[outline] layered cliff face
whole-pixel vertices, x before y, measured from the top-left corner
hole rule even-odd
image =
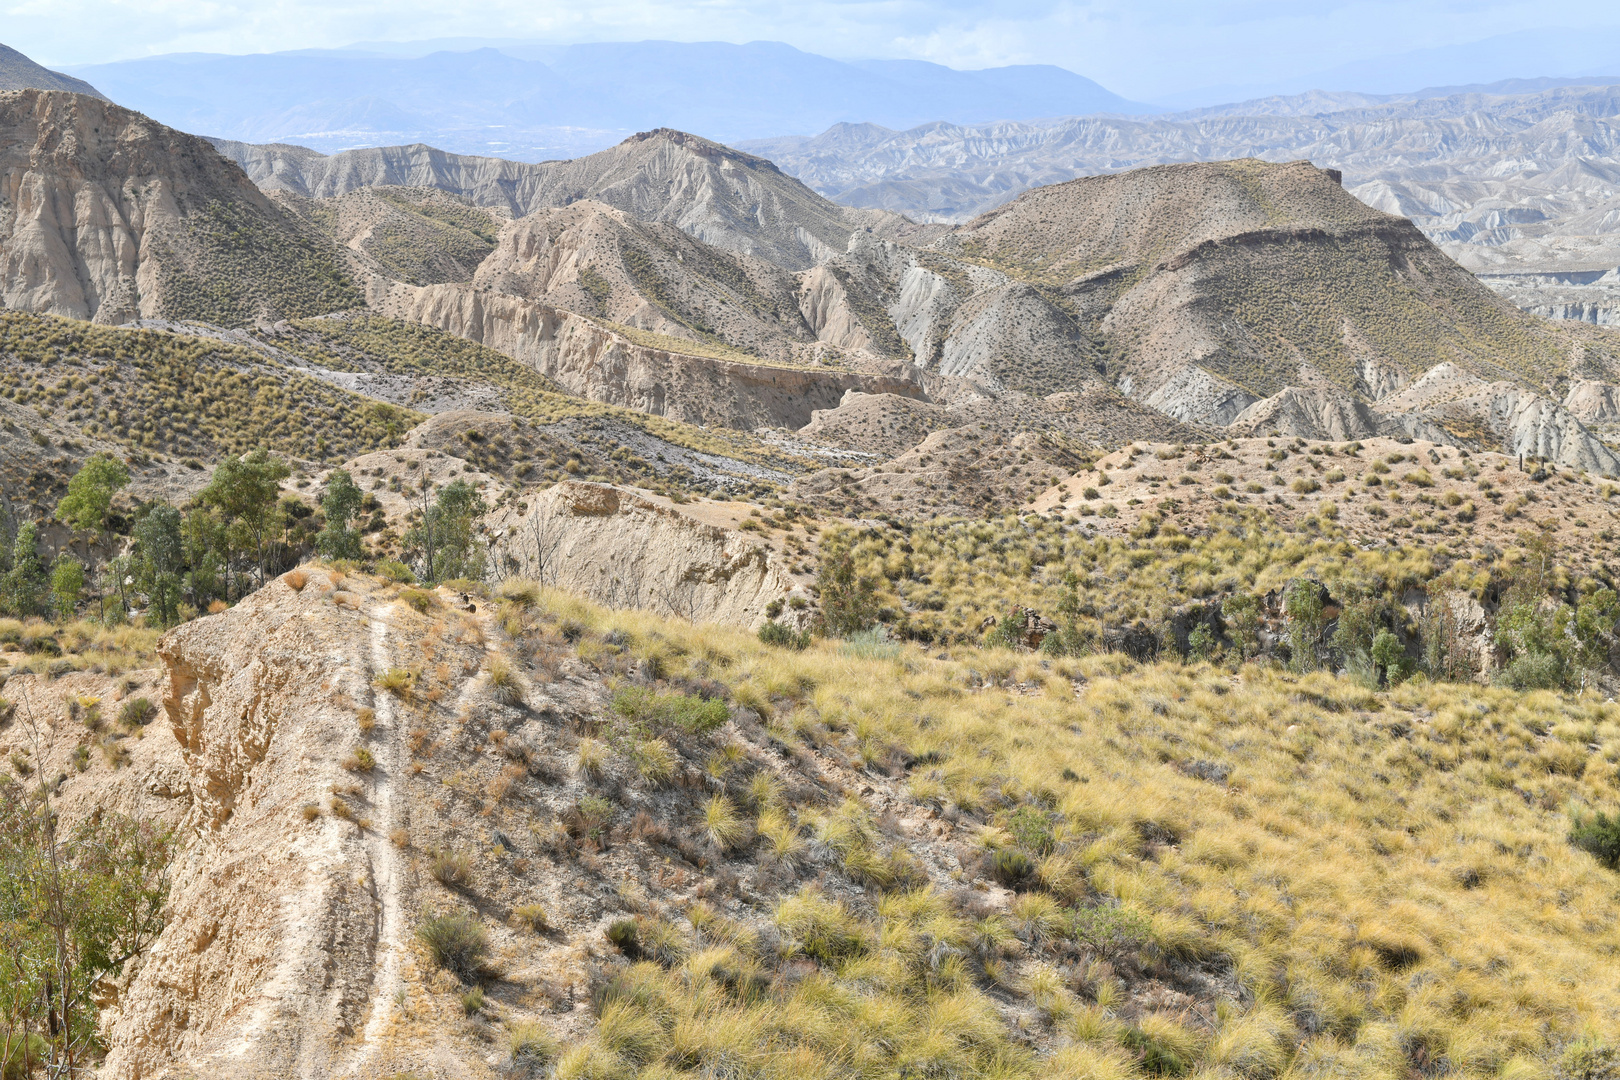
[[[893,376],[824,368],[776,366],[681,351],[680,342],[668,342],[666,347],[641,344],[589,318],[541,303],[451,285],[414,289],[397,285],[373,293],[372,305],[383,314],[428,325],[476,341],[532,367],[570,392],[589,399],[624,406],[694,424],[711,424],[747,430],[763,427],[799,427],[808,422],[814,410],[835,407],[847,390],[922,396],[921,383],[899,368]]]
[[[303,232],[203,139],[176,132],[101,99],[59,91],[23,90],[0,94],[0,300],[8,307],[116,324],[142,317],[194,318],[232,326],[292,314],[312,314],[355,304],[361,299],[329,244]]]
[[[798,276],[766,260],[704,244],[673,225],[647,222],[598,201],[581,201],[562,209],[542,210],[509,224],[502,232],[497,246],[478,268],[473,284],[479,290],[542,302],[638,329],[738,351],[740,359],[749,356],[785,362],[813,360],[818,338],[800,311]]]
[[[537,496],[526,511],[510,511],[493,519],[490,527],[498,538],[495,555],[508,573],[567,591],[611,607],[643,609],[696,622],[756,628],[767,620],[767,605],[787,601],[797,584],[767,546],[747,534],[698,521],[677,508],[610,485],[564,482]]]

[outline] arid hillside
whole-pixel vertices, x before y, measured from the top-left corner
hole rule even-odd
[[[53,776],[52,804],[68,826],[96,812],[140,813],[178,830],[163,928],[102,1006],[107,1077],[186,1075],[631,1075],[716,1061],[771,1076],[788,1048],[795,1072],[835,1070],[852,1057],[871,1069],[1111,1078],[1203,1068],[1275,1075],[1320,1063],[1352,1074],[1550,1068],[1604,1057],[1598,1034],[1620,1017],[1609,950],[1613,872],[1565,840],[1569,807],[1607,803],[1614,720],[1601,700],[1418,683],[1376,691],[1339,676],[1093,656],[1072,660],[966,647],[935,655],[899,643],[825,641],[795,652],[737,632],[602,608],[516,582],[494,596],[410,589],[313,565],[287,574],[232,610],[174,630],[157,645],[158,664],[115,675],[12,676],[15,711],[0,740],[14,767],[6,792]],[[1564,899],[1548,908],[1549,875]]]
[[[314,314],[359,304],[361,295],[330,241],[300,228],[204,139],[174,131],[100,98],[62,91],[21,90],[0,93],[0,297],[7,307],[117,325],[141,317],[195,319],[228,326],[281,317]]]

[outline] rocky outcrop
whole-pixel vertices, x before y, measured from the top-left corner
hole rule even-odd
[[[373,970],[399,926],[393,853],[387,841],[334,816],[305,823],[300,807],[322,807],[344,774],[329,749],[354,739],[356,707],[371,700],[374,658],[355,593],[336,594],[324,576],[313,575],[302,592],[279,580],[223,615],[187,624],[166,636],[159,649],[168,672],[160,724],[180,747],[188,847],[175,870],[166,928],[105,1020],[109,1053],[100,1075],[117,1078],[150,1077],[183,1062],[187,1075],[324,1076],[337,1072],[369,1015],[387,1002]],[[392,707],[379,701],[377,726],[392,732]]]
[[[1156,388],[1143,399],[1145,403],[1177,419],[1220,426],[1235,423],[1257,400],[1253,394],[1196,366],[1188,366]]]
[[[809,422],[815,410],[835,408],[848,390],[922,397],[920,384],[908,378],[748,363],[693,355],[638,344],[585,317],[547,305],[451,285],[416,288],[394,285],[374,290],[373,306],[383,313],[432,326],[484,344],[541,371],[573,394],[687,422],[750,430],[761,427],[800,427]]]
[[[1567,392],[1562,405],[1574,418],[1584,424],[1609,424],[1620,423],[1620,388],[1612,384],[1591,380],[1576,380]]]
[[[612,607],[644,609],[697,622],[709,622],[754,628],[766,622],[766,604],[786,599],[795,586],[762,543],[742,533],[697,521],[675,508],[609,485],[565,481],[534,498],[527,512],[509,511],[490,522],[496,559],[505,573],[567,590]]]
[[[1620,458],[1563,406],[1526,388],[1504,381],[1486,382],[1447,362],[1436,366],[1403,391],[1378,402],[1379,411],[1394,416],[1419,416],[1451,433],[1454,441],[1497,450],[1509,455],[1543,459],[1567,468],[1583,469],[1611,476],[1620,474]]]

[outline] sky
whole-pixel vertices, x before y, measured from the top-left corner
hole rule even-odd
[[[0,41],[50,66],[97,63],[182,51],[241,53],[340,47],[359,41],[403,41],[449,37],[507,37],[556,43],[645,39],[750,41],[775,40],[827,56],[925,59],[961,69],[1038,62],[1066,67],[1135,100],[1160,101],[1207,86],[1265,86],[1396,53],[1461,45],[1497,35],[1543,30],[1551,25],[1620,30],[1620,7],[1611,0],[1565,0],[1552,9],[1544,0],[1204,0],[588,0],[0,0]],[[1587,74],[1578,58],[1570,71],[1528,70],[1514,74]]]

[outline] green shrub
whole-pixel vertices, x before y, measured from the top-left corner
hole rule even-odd
[[[375,571],[378,576],[397,583],[407,584],[415,582],[416,578],[414,572],[401,561],[394,559],[386,559],[379,562],[376,566]]]
[[[1504,668],[1498,677],[1498,683],[1519,691],[1540,689],[1555,690],[1563,687],[1566,679],[1565,667],[1562,658],[1554,653],[1531,652],[1516,657]]]
[[[630,721],[649,728],[673,727],[692,734],[701,734],[722,726],[730,716],[725,701],[718,698],[703,698],[675,693],[659,693],[640,687],[624,687],[615,693],[612,700],[613,710]]]
[[[1573,815],[1568,840],[1572,845],[1593,855],[1601,864],[1610,869],[1620,869],[1620,813],[1610,816],[1599,810],[1589,818],[1577,812]]]
[[[461,912],[428,919],[419,926],[416,937],[426,946],[436,965],[463,978],[474,977],[490,950],[487,932],[476,918]]]
[[[150,700],[144,697],[138,697],[125,702],[119,713],[119,723],[128,729],[143,726],[149,723],[156,713],[156,708]]]
[[[400,599],[410,607],[421,613],[425,613],[437,604],[436,598],[432,592],[425,590],[413,588],[407,588],[400,593]]]
[[[1620,1050],[1608,1044],[1596,1034],[1589,1034],[1569,1044],[1560,1058],[1560,1080],[1613,1080],[1620,1075]]]
[[[1145,919],[1118,905],[1105,904],[1097,906],[1076,908],[1070,915],[1068,934],[1104,957],[1116,957],[1140,949],[1149,937],[1152,929]]]
[[[806,631],[795,632],[789,627],[772,619],[761,626],[758,635],[760,641],[767,645],[792,649],[796,651],[801,651],[810,645],[811,635]]]
[[[1382,629],[1374,636],[1371,648],[1371,659],[1382,672],[1387,683],[1392,686],[1400,682],[1405,674],[1407,657],[1405,650],[1397,636],[1387,629]]]
[[[991,874],[1000,883],[1010,888],[1025,884],[1035,873],[1035,864],[1025,853],[1015,848],[1002,848],[992,853],[989,860]]]
[[[607,941],[627,957],[634,959],[640,954],[638,923],[633,919],[623,919],[612,922],[604,932]]]
[[[1006,826],[1020,847],[1041,857],[1052,853],[1056,844],[1051,813],[1043,808],[1032,806],[1021,806],[1008,817]]]

